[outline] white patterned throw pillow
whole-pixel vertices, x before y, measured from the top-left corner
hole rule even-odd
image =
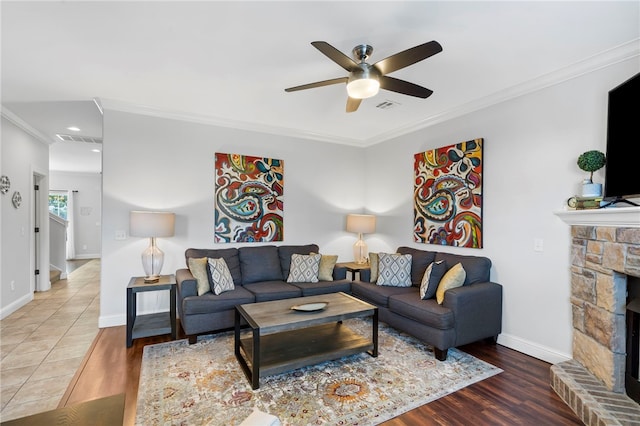
[[[234,290],[234,283],[229,269],[224,259],[222,258],[214,259],[209,257],[208,262],[211,275],[211,284],[214,294],[218,295],[224,292]]]
[[[411,276],[411,272],[412,256],[409,254],[397,254],[379,253],[377,285],[404,287],[409,287],[412,285]]]
[[[322,257],[320,254],[303,255],[299,254],[292,254],[291,259],[290,272],[286,282],[310,282],[314,283],[319,281],[318,277],[320,261]]]

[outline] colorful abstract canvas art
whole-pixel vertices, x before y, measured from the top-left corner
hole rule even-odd
[[[472,140],[419,153],[414,155],[414,239],[418,242],[431,244],[473,248],[482,248],[482,206],[483,138]]]
[[[264,242],[283,241],[283,181],[284,166],[282,160],[236,154],[215,153],[215,243],[248,242]]]

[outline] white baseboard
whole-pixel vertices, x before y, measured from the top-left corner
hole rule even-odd
[[[32,300],[33,300],[33,293],[30,293],[0,309],[0,319],[4,319],[19,309],[24,306]]]
[[[83,254],[75,255],[73,260],[93,259],[97,259],[101,258],[101,254],[99,253],[95,253],[97,254]]]
[[[555,350],[521,338],[503,333],[498,336],[498,343],[504,346],[549,363],[554,364],[572,359],[571,355],[559,352]]]
[[[99,328],[115,327],[118,326],[126,325],[126,314],[119,314],[121,315],[99,316]]]

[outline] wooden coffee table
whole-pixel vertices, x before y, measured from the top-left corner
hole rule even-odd
[[[236,306],[234,352],[253,389],[258,389],[260,377],[271,375],[330,360],[366,351],[373,357],[378,357],[378,307],[341,292],[338,293],[240,305]],[[372,317],[372,330],[371,337],[362,336],[343,324],[343,320],[362,317]],[[322,303],[328,303],[324,309],[313,311],[305,311],[306,305]],[[246,337],[241,336],[241,322],[244,318],[252,333],[243,333]],[[292,310],[293,306],[301,306],[300,310]]]

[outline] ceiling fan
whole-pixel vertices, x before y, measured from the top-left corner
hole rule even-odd
[[[433,92],[427,88],[402,80],[388,76],[388,74],[423,60],[442,51],[442,46],[436,41],[431,41],[400,52],[381,60],[371,65],[366,62],[373,52],[373,47],[366,44],[357,45],[352,51],[355,61],[344,54],[328,43],[323,41],[315,41],[310,43],[327,57],[349,72],[348,76],[306,84],[285,89],[286,92],[291,92],[347,82],[347,89],[348,97],[346,107],[346,112],[353,112],[357,110],[362,100],[377,95],[379,88],[424,99],[430,96]]]

